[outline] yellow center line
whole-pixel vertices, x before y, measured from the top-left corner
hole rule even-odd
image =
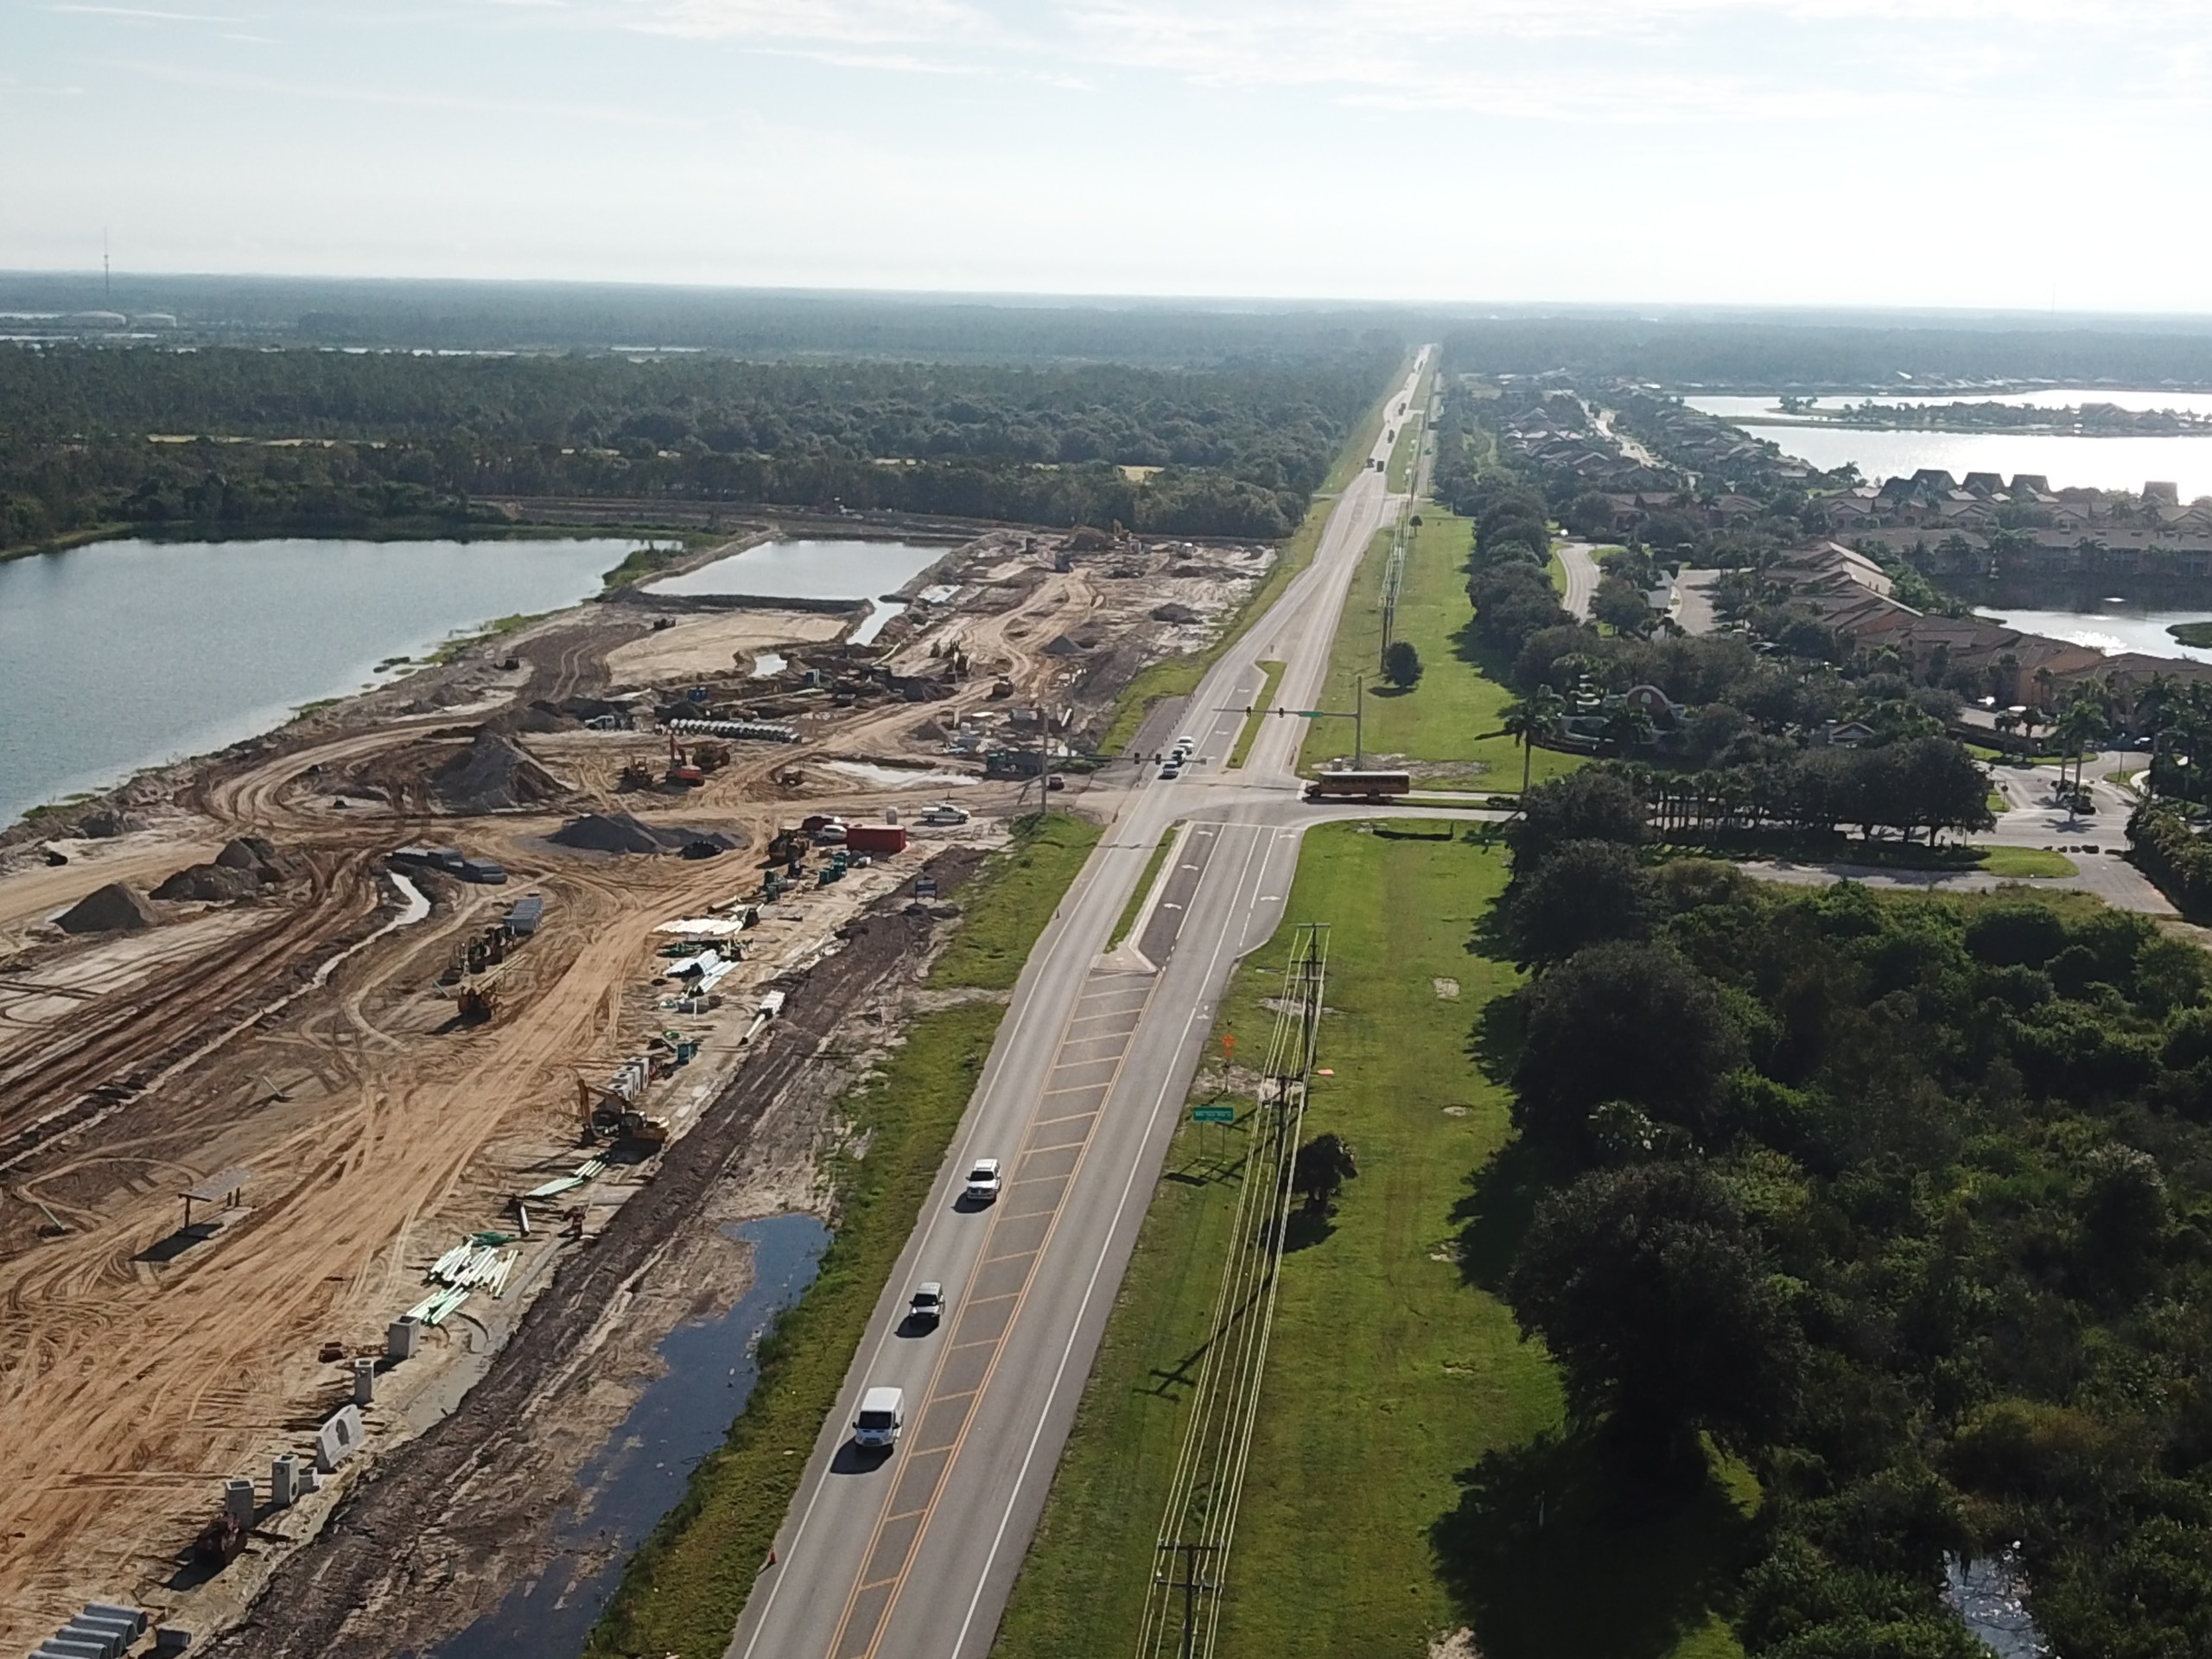
[[[975,1414],[972,1404],[965,1413],[950,1454],[937,1473],[922,1522],[907,1541],[904,1559],[881,1607],[876,1611],[874,1626],[861,1653],[862,1659],[874,1659],[891,1613],[947,1484],[951,1468],[972,1427]],[[1027,1255],[1030,1265],[1017,1296],[1016,1306],[1002,1329],[982,1379],[965,1395],[947,1396],[976,1398],[989,1385],[1004,1355],[1007,1340],[1035,1281],[1036,1271],[1065,1211],[1065,1192],[1061,1202],[1053,1205],[1045,1236],[1033,1249],[998,1257],[985,1256],[984,1262],[1018,1260]],[[831,1655],[841,1654],[859,1598],[868,1586],[857,1586],[847,1599],[832,1643]],[[923,1414],[926,1413],[951,1351],[949,1348],[941,1351],[924,1398]],[[1114,1074],[1103,1084],[1109,1096],[1126,1063],[1131,1043],[1125,1041],[1122,1053],[1114,1062]],[[872,1560],[888,1520],[887,1516],[878,1522],[861,1560]],[[1087,1160],[1091,1142],[1086,1135],[1075,1170],[1065,1178],[1068,1192],[1073,1189],[1075,1174]],[[1147,988],[1146,1002],[1158,982],[1155,979]],[[1038,1125],[1033,1122],[1024,1137],[1033,1135]],[[1001,1218],[995,1214],[992,1224],[995,1232]],[[1062,1042],[1065,1045],[1067,1027],[1064,1027]]]

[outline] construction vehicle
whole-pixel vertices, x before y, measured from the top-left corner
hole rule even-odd
[[[635,1060],[623,1069],[610,1087],[597,1087],[578,1079],[582,1137],[586,1142],[605,1141],[654,1147],[664,1147],[671,1135],[671,1125],[666,1118],[644,1110],[620,1092],[625,1085],[643,1086],[643,1067]]]
[[[673,734],[669,736],[669,760],[664,780],[669,785],[683,788],[696,787],[704,782],[703,771],[688,758]]]
[[[618,780],[617,790],[630,791],[651,789],[656,781],[650,768],[641,762],[631,761],[624,766]]]
[[[732,760],[732,750],[728,743],[709,741],[696,743],[691,751],[691,761],[702,773],[718,771],[728,766]]]
[[[476,1024],[489,1023],[497,1014],[497,992],[490,982],[479,982],[467,984],[461,988],[455,998],[459,1018],[465,1023]]]

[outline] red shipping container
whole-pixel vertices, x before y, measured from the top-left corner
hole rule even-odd
[[[846,844],[849,850],[855,854],[865,853],[873,855],[897,854],[906,850],[907,843],[906,826],[897,824],[881,825],[848,824]]]

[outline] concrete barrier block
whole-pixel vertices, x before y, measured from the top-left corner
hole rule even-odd
[[[324,1473],[334,1472],[340,1464],[359,1449],[365,1436],[359,1406],[349,1404],[333,1415],[317,1432],[316,1468]]]

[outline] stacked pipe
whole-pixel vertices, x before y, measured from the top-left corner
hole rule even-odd
[[[665,723],[671,732],[790,743],[800,741],[799,734],[794,727],[770,722],[742,721],[675,719]]]

